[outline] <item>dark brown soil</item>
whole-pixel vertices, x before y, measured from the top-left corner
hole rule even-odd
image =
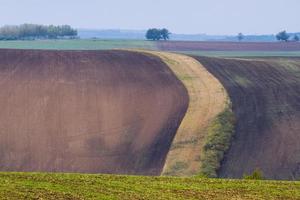
[[[221,167],[219,173],[219,177],[241,178],[244,174],[250,174],[257,168],[262,170],[264,176],[269,179],[300,179],[300,64],[299,60],[270,59],[262,61],[209,58],[200,57],[196,58],[213,74],[221,81],[227,90],[233,104],[233,108],[237,121],[235,133],[230,150],[227,153]]]
[[[186,89],[163,62],[155,57],[124,51],[48,51],[26,50],[0,50],[0,171],[36,171],[59,172],[107,173],[130,174],[157,175],[161,173],[168,150],[178,127],[186,111],[188,103],[188,97]]]
[[[171,51],[300,51],[300,42],[205,42],[185,41],[159,41],[161,42],[157,42],[157,45],[158,49],[162,50]]]

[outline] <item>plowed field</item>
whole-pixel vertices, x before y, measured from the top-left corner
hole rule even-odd
[[[235,134],[230,149],[226,155],[219,173],[220,177],[240,178],[245,174],[250,174],[257,168],[263,172],[264,177],[271,179],[300,179],[300,64],[299,59],[275,59],[253,60],[211,58],[199,57],[198,60],[213,74],[222,82],[228,92],[232,102],[235,115],[237,120]]]
[[[0,50],[0,171],[34,171],[135,174],[159,175],[163,169],[164,163],[172,141],[188,106],[188,97],[186,89],[169,68],[159,58],[145,54],[123,51],[49,51],[27,50]]]

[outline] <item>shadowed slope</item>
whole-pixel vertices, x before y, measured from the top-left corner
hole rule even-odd
[[[186,89],[165,64],[155,57],[126,51],[44,51],[22,50],[0,50],[0,171],[40,171],[63,172],[112,173],[143,174],[160,175],[166,156],[175,133],[187,108],[188,100]]]
[[[240,178],[246,173],[252,173],[257,168],[261,169],[266,178],[275,179],[300,179],[300,63],[298,59],[290,60],[273,60],[271,59],[262,61],[233,59],[197,58],[205,67],[221,81],[229,93],[233,106],[233,110],[236,116],[237,121],[235,135],[230,149],[226,156],[219,174],[222,177],[229,177]]]

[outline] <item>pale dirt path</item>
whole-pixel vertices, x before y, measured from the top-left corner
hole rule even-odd
[[[228,103],[228,96],[226,91],[220,82],[211,74],[196,60],[188,56],[173,53],[150,51],[143,51],[143,52],[152,54],[160,57],[171,69],[187,88],[190,100],[188,110],[176,134],[166,160],[162,175],[190,176],[198,174],[200,171],[202,150],[207,134],[207,128],[217,115],[223,111]]]

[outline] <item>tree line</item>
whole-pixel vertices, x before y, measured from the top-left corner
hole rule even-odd
[[[48,25],[28,24],[24,24],[20,25],[7,25],[0,28],[0,40],[12,40],[33,39],[55,39],[68,37],[69,38],[76,37],[78,34],[77,30],[68,25],[56,26],[52,25],[46,26]]]
[[[164,40],[168,40],[170,36],[171,33],[170,33],[168,29],[164,28],[163,29],[151,28],[152,29],[148,29],[148,31],[146,33],[146,39],[151,40],[159,40],[163,39]]]
[[[170,34],[171,34],[169,30],[165,28],[161,29],[153,28],[149,29],[148,29],[145,36],[147,40],[162,40],[160,39],[166,40],[170,39]],[[278,41],[283,41],[287,42],[289,41],[293,41],[297,42],[300,41],[300,36],[299,36],[296,34],[289,34],[285,31],[282,31],[275,35],[275,36]],[[243,33],[239,33],[237,36],[238,41],[241,41],[245,39],[246,37]]]
[[[283,41],[287,42],[289,41],[293,41],[297,42],[300,41],[300,39],[298,35],[296,34],[292,37],[293,36],[289,34],[285,31],[282,31],[278,33],[277,32],[276,36],[275,36],[278,41]],[[237,36],[237,38],[240,42],[241,41],[245,39],[245,36],[241,33],[240,32]]]

